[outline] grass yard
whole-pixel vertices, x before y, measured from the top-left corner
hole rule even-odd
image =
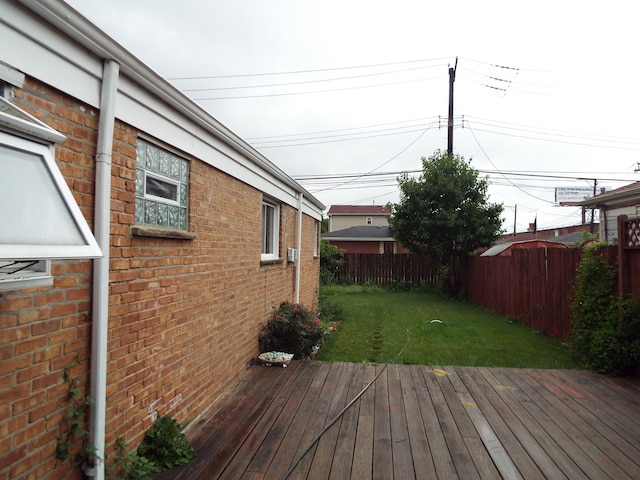
[[[326,361],[421,364],[439,366],[473,366],[572,369],[583,367],[573,356],[568,345],[549,338],[512,319],[506,318],[469,303],[450,301],[435,293],[420,291],[393,291],[373,287],[351,286],[331,286],[322,288],[322,294],[327,296],[330,301],[343,306],[344,317],[337,330],[319,352],[316,359]]]

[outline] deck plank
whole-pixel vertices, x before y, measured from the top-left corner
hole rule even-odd
[[[372,366],[366,366],[363,375],[363,388],[370,387],[361,395],[359,412],[357,424],[357,434],[355,442],[352,469],[350,478],[354,480],[370,480],[372,476],[373,452],[375,398],[375,383],[371,384],[376,375],[376,367]]]
[[[435,375],[435,378],[439,385],[446,400],[461,435],[474,464],[481,478],[496,478],[497,470],[493,460],[486,448],[481,448],[482,444],[477,426],[472,419],[469,410],[460,399],[460,395],[464,396],[468,395],[468,391],[459,378],[454,368],[448,367],[443,369],[439,368],[433,371],[441,370],[447,374]]]
[[[479,371],[511,411],[513,418],[518,420],[508,422],[510,428],[518,430],[517,434],[521,443],[537,465],[542,471],[546,478],[563,479],[568,478],[556,464],[550,451],[556,445],[546,432],[540,427],[528,411],[517,400],[513,393],[517,390],[515,386],[495,377],[500,369],[489,369],[482,366]]]
[[[393,468],[393,478],[402,479],[407,479],[416,478],[415,468],[413,464],[412,449],[410,441],[409,431],[405,406],[404,393],[400,377],[400,371],[407,369],[401,368],[397,365],[389,365],[388,369],[389,403],[389,410],[391,433],[391,441]]]
[[[414,365],[409,367],[414,381],[414,386],[421,413],[421,418],[425,428],[434,464],[438,479],[457,479],[458,475],[442,429],[425,379],[423,371],[426,367]]]
[[[374,411],[373,463],[372,480],[387,480],[393,478],[393,462],[391,441],[391,431],[389,405],[389,396],[388,371],[384,370],[378,379],[375,384]],[[378,366],[377,371],[379,372],[385,366]]]
[[[218,431],[215,436],[216,442],[223,442],[222,446],[195,478],[204,480],[220,476],[254,430],[256,424],[262,417],[289,377],[296,370],[267,367],[259,367],[276,373],[274,378],[272,377],[269,385],[265,385],[261,391],[253,390],[254,395],[248,399],[248,406],[234,414],[235,419],[224,432]],[[273,375],[269,373],[264,376]]]
[[[436,471],[425,427],[421,417],[420,405],[417,394],[417,389],[413,382],[413,377],[409,368],[403,368],[399,370],[400,384],[403,394],[404,406],[409,438],[409,444],[411,449],[416,480],[431,480],[437,477]]]
[[[291,385],[290,394],[286,401],[282,407],[279,415],[271,427],[259,448],[250,463],[245,474],[249,474],[258,473],[264,475],[269,466],[285,438],[285,434],[288,429],[301,408],[306,393],[319,367],[317,363],[312,363],[304,362],[298,367],[299,375],[291,376],[288,381]]]
[[[640,478],[640,383],[634,379],[616,379],[581,371],[514,369],[493,369],[481,367],[433,367],[413,365],[374,365],[313,362],[293,362],[287,370],[254,366],[229,393],[209,408],[210,416],[199,419],[188,434],[199,455],[187,465],[156,475],[154,479],[203,479],[281,480],[294,461],[308,448],[308,451],[287,479],[329,480],[416,479],[450,480],[459,478],[558,479]],[[320,432],[335,418],[335,422],[314,442]],[[377,372],[382,372],[379,378],[365,391]],[[361,392],[349,409],[342,409]]]
[[[360,400],[357,398],[363,390],[364,365],[360,364],[352,364],[352,369],[347,396],[348,402],[351,404],[348,409],[343,415],[336,443],[334,455],[329,478],[332,480],[344,480],[350,478],[354,455],[359,413],[360,411]]]
[[[291,480],[304,479],[308,477],[318,444],[313,442],[323,429],[327,421],[327,418],[331,409],[331,403],[336,391],[341,372],[343,368],[343,363],[332,363],[328,374],[323,384],[321,385],[319,394],[313,408],[309,413],[309,421],[307,424],[301,440],[296,451],[295,459],[301,458],[289,477]]]
[[[523,478],[540,480],[545,479],[544,475],[524,447],[520,439],[529,440],[528,432],[522,427],[518,425],[519,421],[508,406],[476,368],[458,368],[459,373],[473,397],[473,401],[478,404],[493,429]]]
[[[580,447],[587,447],[589,443],[579,432],[571,429],[569,423],[563,421],[562,414],[546,402],[514,371],[500,370],[494,372],[497,380],[504,384],[513,385],[514,390],[510,393],[518,403],[526,407],[527,411],[541,429],[548,433],[544,437],[535,430],[534,434],[547,453],[569,479],[587,479],[589,475],[605,478],[610,474],[603,471],[599,464]]]
[[[480,477],[463,437],[462,433],[458,430],[458,426],[440,384],[437,379],[441,376],[446,376],[446,372],[440,368],[435,368],[430,370],[426,369],[422,371],[425,381],[430,392],[435,413],[438,419],[457,473],[460,478],[467,479],[479,479]],[[459,402],[456,398],[455,403]]]
[[[309,473],[307,480],[327,480],[331,472],[331,468],[332,464],[335,459],[336,446],[341,425],[344,417],[340,414],[349,401],[347,395],[349,391],[349,387],[354,369],[353,364],[346,363],[342,363],[340,374],[330,405],[326,420],[323,428],[327,429],[318,442],[315,454],[312,461]]]
[[[296,458],[296,453],[303,440],[303,436],[306,430],[307,424],[311,419],[311,413],[320,394],[325,381],[331,367],[330,363],[321,363],[319,367],[315,372],[298,410],[301,413],[296,415],[286,431],[277,451],[265,474],[265,478],[272,479],[278,479],[282,478]]]

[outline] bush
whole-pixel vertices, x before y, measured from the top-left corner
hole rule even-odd
[[[267,324],[263,326],[259,336],[259,343],[262,351],[279,351],[294,354],[294,358],[299,359],[309,358],[312,354],[315,347],[321,344],[324,336],[324,332],[316,315],[300,304],[294,304],[284,301],[277,310],[275,310]]]
[[[325,240],[321,240],[320,245],[320,283],[324,285],[334,283],[337,271],[344,261],[342,257],[342,249],[331,244]]]
[[[344,312],[343,311],[343,307],[339,304],[331,300],[328,295],[319,295],[319,313],[320,317],[323,322],[333,322],[337,321],[342,320]]]
[[[146,433],[142,441],[137,450],[137,456],[150,460],[157,468],[157,472],[166,470],[176,466],[186,464],[195,456],[195,452],[182,432],[180,426],[177,421],[168,415],[163,415],[156,420],[154,424]]]
[[[572,307],[572,345],[575,351],[590,368],[598,372],[613,375],[621,374],[640,360],[640,323],[638,303],[631,299],[619,299],[617,293],[617,276],[615,270],[599,252],[603,245],[599,244],[585,249],[583,257],[578,267]]]

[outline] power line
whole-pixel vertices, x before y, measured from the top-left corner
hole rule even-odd
[[[397,125],[405,123],[421,122],[438,118],[435,116],[422,118],[400,121],[369,125],[358,127],[352,127],[340,129],[325,130],[313,132],[269,136],[253,137],[246,137],[245,139],[249,141],[267,139],[271,139],[298,136],[310,136],[320,134],[339,132],[339,133],[353,130],[357,130],[380,127],[390,125]]]
[[[212,97],[200,98],[193,98],[194,101],[227,100],[240,99],[262,98],[284,96],[313,94],[324,93],[329,93],[341,91],[353,90],[371,88],[404,84],[422,82],[439,79],[443,76],[438,76],[436,77],[431,77],[393,82],[381,83],[370,85],[366,85],[346,87],[342,87],[330,89],[296,92],[290,92],[266,94],[239,96]]]
[[[292,82],[287,82],[267,84],[220,87],[203,88],[193,89],[182,89],[183,92],[223,91],[228,90],[263,88],[300,85],[314,83],[329,82],[347,80],[385,75],[390,75],[429,68],[433,68],[440,65],[415,67],[406,69],[371,73],[342,77],[320,79],[304,80]]]
[[[381,168],[389,163],[395,159],[407,150],[421,139],[431,127],[427,128],[415,138],[415,139],[399,152],[383,163],[375,168],[369,171],[366,175],[370,174]],[[329,190],[350,183],[350,181],[347,181],[335,187],[330,187],[319,191]]]
[[[174,77],[167,78],[170,80],[193,80],[212,79],[233,78],[256,77],[265,76],[288,75],[326,72],[368,68],[372,68],[411,64],[425,62],[432,62],[445,60],[451,57],[436,57],[438,58],[427,59],[423,59],[404,61],[384,63],[353,66],[334,67],[321,69],[314,69],[290,71],[272,72],[266,72],[243,74],[222,75],[204,76]]]

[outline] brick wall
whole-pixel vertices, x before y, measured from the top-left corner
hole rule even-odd
[[[196,159],[185,156],[190,162],[190,230],[198,237],[192,241],[130,235],[134,219],[136,129],[116,121],[112,171],[107,402],[107,444],[112,445],[117,437],[124,437],[134,449],[156,416],[169,413],[182,423],[192,420],[246,371],[245,363],[257,354],[258,331],[271,312],[282,300],[294,301],[295,264],[283,263],[260,266],[260,234],[262,193]],[[0,478],[79,478],[78,470],[55,460],[56,440],[64,411],[67,387],[62,380],[63,369],[77,354],[81,363],[72,373],[80,377],[82,393],[88,391],[91,325],[91,261],[54,261],[53,266],[54,286],[0,293]],[[95,144],[98,112],[30,79],[24,89],[15,91],[17,104],[69,137],[64,144],[56,148],[56,159],[90,225],[92,221]],[[300,300],[308,307],[316,307],[319,260],[313,257],[314,219],[304,215]],[[280,255],[286,257],[286,247],[296,247],[297,210],[283,204],[280,213]]]

